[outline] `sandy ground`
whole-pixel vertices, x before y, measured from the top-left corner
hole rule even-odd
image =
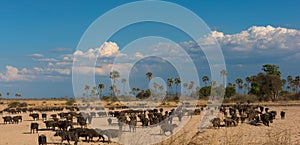
[[[184,117],[183,121],[188,123],[179,123],[186,126],[179,126],[175,131],[177,132],[173,135],[168,134],[165,136],[159,135],[160,131],[159,127],[148,128],[148,130],[140,127],[137,128],[137,132],[133,133],[128,132],[128,126],[125,126],[125,132],[118,138],[113,141],[134,144],[146,144],[150,143],[163,144],[215,144],[230,145],[235,144],[239,145],[258,144],[268,144],[272,145],[281,144],[300,144],[300,106],[289,106],[285,107],[270,107],[270,110],[275,110],[279,112],[283,110],[286,112],[286,119],[281,120],[278,115],[273,124],[268,127],[263,125],[261,126],[252,126],[248,124],[240,124],[236,127],[223,128],[217,129],[206,129],[202,132],[199,132],[200,121],[204,114],[202,111],[201,115],[194,116],[191,119]],[[60,137],[54,137],[54,131],[41,131],[37,134],[30,134],[30,122],[37,122],[40,124],[40,128],[45,128],[44,124],[41,120],[37,121],[32,121],[32,119],[28,113],[22,113],[23,121],[19,124],[3,124],[2,116],[9,115],[5,113],[1,116],[0,123],[0,145],[33,145],[37,144],[37,138],[39,134],[46,134],[49,144],[60,144]],[[107,118],[95,118],[90,126],[90,127],[106,129],[104,128]],[[108,144],[106,143],[97,142],[89,143],[80,141],[78,145],[89,145]],[[178,120],[175,118],[173,122],[179,124]],[[0,110],[4,109],[5,105],[0,106]],[[58,112],[49,112],[48,115]],[[117,129],[117,126],[111,127]],[[118,143],[109,143],[113,145]],[[116,123],[116,120],[112,121]],[[161,140],[165,141],[159,142]]]

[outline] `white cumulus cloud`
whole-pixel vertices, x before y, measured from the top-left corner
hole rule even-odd
[[[78,50],[74,52],[74,56],[85,57],[91,58],[102,57],[113,57],[118,55],[119,53],[119,46],[114,42],[105,42],[104,44],[97,48],[91,48],[89,49],[85,52],[84,52],[80,50]]]
[[[18,68],[11,66],[6,66],[6,71],[4,73],[0,73],[0,80],[5,82],[18,81],[26,81],[31,80],[29,79],[33,77],[32,76],[25,74],[27,72],[28,74],[28,70],[24,69],[21,71],[18,70]]]
[[[36,57],[44,57],[44,55],[42,54],[34,53],[36,54],[32,54],[29,56]]]

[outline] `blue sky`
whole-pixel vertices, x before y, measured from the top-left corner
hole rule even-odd
[[[75,51],[78,43],[81,37],[91,23],[97,18],[111,9],[131,1],[110,0],[112,1],[99,1],[93,0],[86,2],[74,0],[46,0],[42,1],[34,0],[26,1],[8,0],[0,1],[0,16],[1,20],[0,27],[0,47],[1,51],[0,64],[0,91],[3,95],[6,91],[20,93],[25,97],[50,97],[73,96],[70,68],[70,57]],[[215,37],[220,43],[223,50],[227,65],[228,73],[228,80],[233,82],[236,77],[242,77],[255,74],[261,69],[262,64],[269,63],[279,64],[284,76],[289,75],[299,75],[300,71],[296,66],[300,59],[300,45],[299,41],[300,20],[299,9],[300,1],[273,1],[269,0],[263,1],[256,0],[246,1],[213,1],[183,0],[181,1],[171,1],[191,10],[204,20],[211,29],[216,31],[220,35],[230,35],[227,37]],[[122,49],[132,38],[139,37],[139,32],[145,25],[134,26],[122,31],[117,35],[111,39]],[[170,32],[175,33],[174,29],[162,25],[148,24],[147,29],[142,32],[145,34],[151,34],[154,29],[160,29],[162,33]],[[258,30],[271,35],[266,36],[273,40],[269,42],[261,41],[260,35],[256,35]],[[188,39],[182,35],[172,35],[173,39],[178,43],[188,41]],[[242,31],[250,35],[253,42],[249,43],[250,37],[241,34]],[[241,43],[230,42],[230,41],[237,39]],[[123,37],[122,32],[131,36]],[[279,46],[280,42],[285,43],[285,46]],[[101,80],[103,76],[96,77]],[[209,74],[205,70],[203,74]]]

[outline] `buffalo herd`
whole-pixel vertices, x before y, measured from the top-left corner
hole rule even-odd
[[[253,105],[241,103],[236,103],[238,104],[230,105],[221,105],[220,107],[210,108],[211,110],[214,109],[220,109],[217,111],[219,111],[222,117],[216,117],[210,120],[211,123],[214,128],[219,128],[223,126],[226,127],[231,127],[236,126],[240,123],[248,122],[251,125],[258,126],[262,124],[266,126],[270,126],[270,123],[273,123],[273,121],[276,117],[277,113],[276,111],[270,111],[269,107],[265,106],[257,105]],[[280,115],[281,119],[285,119],[285,112],[281,110]]]
[[[241,123],[247,122],[252,125],[257,125],[262,124],[269,126],[273,121],[277,115],[277,111],[270,111],[268,107],[262,106],[238,103],[234,105],[222,105],[219,107],[212,108],[205,105],[199,106],[195,109],[188,109],[188,107],[179,106],[179,107],[172,109],[164,110],[164,108],[146,109],[132,109],[126,108],[116,109],[112,107],[107,109],[98,107],[58,107],[36,108],[6,108],[0,113],[6,112],[11,115],[2,117],[4,124],[16,124],[22,122],[22,115],[19,113],[24,113],[29,112],[29,116],[32,118],[30,126],[30,133],[38,133],[38,131],[53,131],[55,136],[60,137],[62,142],[66,141],[70,144],[71,140],[76,145],[79,141],[96,142],[100,141],[109,143],[112,138],[117,138],[121,133],[125,131],[125,126],[129,126],[127,132],[136,132],[137,128],[154,127],[159,126],[161,135],[168,135],[165,133],[173,134],[176,127],[178,127],[178,122],[182,121],[183,117],[191,118],[195,115],[200,115],[202,111],[218,110],[224,117],[217,117],[210,120],[212,127],[216,128],[225,127],[230,127],[235,126]],[[93,129],[89,128],[89,124],[91,124],[94,118],[106,118],[107,124],[108,126],[112,126],[116,125],[118,129]],[[38,144],[41,145],[47,144],[47,140],[45,135],[42,134],[38,136]],[[41,123],[36,122],[40,119],[41,114],[41,119],[46,128],[41,129]],[[281,110],[280,115],[281,119],[285,119],[285,112]],[[176,118],[175,124],[174,122],[174,118]],[[49,116],[47,119],[47,113]]]

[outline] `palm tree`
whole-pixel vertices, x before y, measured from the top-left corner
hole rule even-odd
[[[0,97],[2,97],[2,93],[0,93]]]
[[[156,94],[157,92],[157,90],[159,86],[158,83],[154,82],[153,85],[153,87],[155,91]]]
[[[136,93],[134,92],[136,92],[136,88],[134,87],[132,88],[132,92],[135,96]]]
[[[246,94],[246,90],[249,91],[249,88],[247,83],[245,83],[243,84],[244,92],[244,96]]]
[[[157,88],[159,89],[161,94],[162,94],[162,92],[164,88],[164,87],[165,86],[161,85]]]
[[[8,92],[6,93],[7,97],[10,96],[10,92]]]
[[[296,88],[297,84],[296,85],[296,80],[292,80],[291,83],[291,90],[294,92],[296,92]]]
[[[175,78],[176,92],[177,96],[178,94],[178,86],[181,82],[181,80],[178,76],[177,78]]]
[[[236,88],[236,84],[234,84],[236,83],[232,84],[232,86],[235,90]]]
[[[198,86],[196,88],[196,93],[197,97],[199,97],[201,88],[202,87]]]
[[[17,94],[16,92],[15,97],[21,97],[22,95],[18,93]]]
[[[169,78],[167,79],[169,90],[169,94],[171,94],[171,90],[174,82],[173,78]]]
[[[93,96],[94,97],[96,95],[96,89],[94,89],[94,86],[93,89],[91,90],[91,96]],[[95,87],[96,88],[96,87]]]
[[[227,71],[224,69],[220,71],[220,75],[223,79],[223,84],[225,88],[226,86],[226,81],[225,83],[227,75]]]
[[[193,93],[194,81],[191,81],[188,87],[188,90],[189,88],[191,95]]]
[[[148,79],[149,82],[152,78],[153,76],[153,73],[151,72],[147,72],[146,74],[146,78]]]
[[[211,82],[211,86],[214,87],[216,87],[217,83],[215,80],[212,80]]]
[[[233,85],[230,81],[228,84],[228,87],[233,87]]]
[[[102,93],[105,86],[103,85],[105,84],[99,84],[98,86],[100,94],[100,97],[102,97]]]
[[[252,81],[251,77],[249,76],[248,75],[245,79],[248,84],[249,87],[250,85],[250,84]]]
[[[88,90],[89,92],[90,86],[89,85],[85,85],[86,96],[88,97],[89,95],[88,94]]]
[[[205,84],[206,87],[207,85],[207,84],[209,81],[209,77],[208,76],[204,76],[203,75],[202,80]]]
[[[125,79],[127,78],[123,78],[122,77],[121,82],[123,86],[123,90],[124,96],[126,94],[125,89],[125,84],[127,80]]]
[[[95,85],[92,89],[93,93],[94,91],[94,97],[97,93],[97,87]]]
[[[109,89],[111,92],[111,98],[113,95],[115,90],[115,86],[113,85],[112,84],[109,88]]]
[[[114,91],[116,92],[116,96],[119,96],[120,95],[120,91],[121,90],[117,89]]]
[[[109,76],[112,81],[113,81],[113,85],[111,85],[115,87],[115,84],[117,80],[120,76],[120,73],[117,71],[112,71],[111,73],[110,71],[110,76]],[[114,94],[115,89],[111,90],[113,91],[113,96]]]
[[[240,91],[243,87],[243,80],[241,78],[237,78],[236,81],[237,86],[238,84],[238,90]]]
[[[139,93],[140,92],[140,88],[136,88],[137,93]]]
[[[287,79],[283,79],[281,80],[282,84],[282,89],[284,89],[284,85],[285,86],[287,81],[285,80]]]
[[[287,78],[288,85],[288,89],[289,87],[291,90],[292,86],[293,77],[289,75]],[[289,91],[291,91],[290,89]]]
[[[296,75],[295,80],[296,94],[298,91],[298,90],[300,83],[300,76],[297,76]]]
[[[183,83],[184,89],[184,93],[186,96],[186,92],[188,87],[188,83],[184,82],[186,83]]]

